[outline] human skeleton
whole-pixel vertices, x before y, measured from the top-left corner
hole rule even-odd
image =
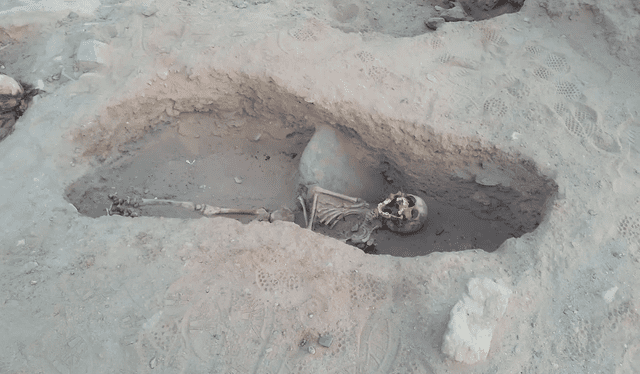
[[[324,189],[318,186],[313,186],[308,191],[308,195],[311,202],[311,217],[307,220],[304,202],[301,201],[308,230],[313,230],[315,221],[332,228],[340,221],[351,215],[357,216],[357,222],[342,240],[348,243],[362,248],[372,246],[375,241],[371,237],[374,232],[381,227],[385,227],[396,233],[414,233],[420,230],[426,221],[428,211],[426,203],[420,197],[402,192],[392,193],[383,201],[371,208],[369,204],[361,199],[348,196]]]
[[[314,230],[314,224],[318,223],[332,229],[340,222],[344,222],[347,217],[354,216],[356,222],[341,240],[361,248],[369,247],[374,244],[373,233],[378,229],[384,227],[396,233],[414,233],[421,229],[426,221],[428,212],[426,203],[418,196],[401,192],[393,193],[373,208],[365,201],[359,198],[351,197],[316,186],[305,187],[306,202],[302,196],[297,197],[301,204],[307,229]],[[123,199],[112,193],[109,197],[113,204],[106,212],[110,215],[114,214],[135,217],[139,215],[132,208],[153,205],[170,205],[192,210],[207,216],[211,216],[227,214],[243,214],[256,216],[256,220],[273,222],[279,220],[293,221],[293,214],[287,207],[270,213],[263,208],[255,209],[245,209],[223,208],[189,202],[158,199]],[[310,203],[310,211],[308,216],[306,203]]]

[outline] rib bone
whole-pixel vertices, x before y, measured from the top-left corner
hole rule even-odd
[[[352,215],[365,214],[371,210],[366,202],[362,202],[354,204],[342,204],[338,207],[330,202],[324,202],[323,206],[317,206],[316,208],[318,220],[322,223],[329,226],[331,229],[341,219],[347,216]]]
[[[313,226],[316,216],[320,223],[327,225],[331,228],[341,219],[349,215],[360,214],[366,214],[370,209],[367,203],[358,198],[352,197],[331,191],[318,186],[313,186],[308,190],[309,197],[313,197],[311,208],[311,213],[310,218],[307,224],[307,228],[313,230]]]

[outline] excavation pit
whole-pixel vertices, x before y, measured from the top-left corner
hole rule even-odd
[[[479,140],[439,135],[427,127],[420,128],[413,124],[375,120],[345,109],[334,113],[287,92],[273,82],[236,76],[235,81],[223,79],[226,90],[237,95],[214,96],[209,93],[193,97],[175,97],[166,101],[150,92],[110,107],[97,123],[78,132],[75,138],[84,144],[86,156],[94,157],[98,162],[95,169],[68,187],[66,197],[84,216],[96,217],[113,214],[113,196],[123,199],[162,199],[227,208],[264,209],[270,212],[286,207],[294,212],[295,223],[305,228],[304,213],[298,198],[300,191],[299,163],[305,148],[319,126],[329,127],[338,133],[360,168],[380,177],[378,183],[362,192],[373,207],[391,193],[401,191],[419,196],[428,204],[429,212],[425,226],[418,233],[401,235],[381,228],[375,234],[375,246],[365,248],[365,252],[407,257],[424,255],[436,251],[446,252],[479,248],[489,252],[496,250],[506,239],[533,231],[540,223],[547,205],[558,188],[552,180],[540,174],[532,162],[504,152]],[[187,219],[204,217],[200,212],[169,205],[136,206],[134,215]],[[345,234],[316,223],[314,231],[341,239]],[[227,214],[223,216],[247,223],[256,216]],[[173,78],[188,84],[189,80],[176,74]],[[150,111],[149,100],[160,103]],[[397,129],[412,129],[415,134]]]

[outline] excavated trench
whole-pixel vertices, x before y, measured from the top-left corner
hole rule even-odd
[[[113,199],[166,199],[227,208],[265,209],[271,212],[286,206],[293,211],[296,223],[304,227],[304,217],[298,197],[300,191],[298,166],[304,150],[318,127],[327,125],[338,133],[348,157],[356,159],[358,168],[378,177],[375,184],[368,183],[359,196],[375,205],[391,193],[401,191],[414,194],[424,199],[429,208],[427,223],[418,233],[401,235],[380,228],[374,236],[376,245],[365,250],[369,253],[386,254],[403,257],[424,255],[436,251],[455,251],[479,248],[491,252],[507,239],[533,231],[540,223],[549,201],[558,189],[555,182],[539,173],[533,162],[503,152],[478,140],[439,135],[427,127],[373,118],[346,106],[330,112],[289,93],[273,82],[241,76],[215,75],[217,90],[202,90],[203,82],[175,74],[167,81],[194,87],[178,92],[159,89],[153,85],[144,92],[106,109],[95,124],[76,132],[76,139],[85,149],[84,155],[97,161],[95,169],[67,187],[66,198],[83,214],[94,218],[113,213]],[[154,205],[133,208],[124,215],[181,218],[203,218],[199,212],[174,206]],[[345,235],[316,224],[318,232],[338,238]],[[247,215],[225,215],[246,222],[256,217]]]

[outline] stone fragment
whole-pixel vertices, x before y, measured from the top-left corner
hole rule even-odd
[[[474,364],[486,359],[489,351],[494,329],[504,314],[512,291],[503,284],[486,278],[471,278],[468,284],[468,294],[464,294],[461,300],[456,303],[450,313],[450,320],[443,338],[442,353],[456,361],[468,364]]]
[[[118,31],[115,25],[108,25],[106,28],[107,33],[108,33],[111,38],[114,38],[118,36]]]
[[[443,24],[445,23],[445,19],[441,17],[431,17],[433,18],[429,18],[425,23],[427,27],[433,30],[435,30]]]
[[[157,71],[156,75],[162,80],[165,81],[168,77],[169,72],[167,69],[164,69]]]
[[[462,7],[460,3],[455,2],[453,8],[441,10],[440,17],[445,18],[443,19],[448,22],[465,21],[469,21],[473,19],[468,16]]]
[[[617,292],[618,288],[617,286],[616,286],[612,288],[603,293],[603,298],[607,304],[609,304],[614,300],[616,292]]]
[[[295,218],[294,214],[288,207],[284,206],[280,209],[275,211],[270,215],[270,222],[281,221],[283,221],[294,222]]]
[[[331,346],[333,338],[331,335],[325,335],[318,338],[318,344],[324,347],[328,347],[327,348]]]
[[[155,14],[159,10],[156,6],[152,4],[152,5],[144,7],[140,13],[146,17],[149,17]]]
[[[247,8],[248,4],[247,1],[241,0],[232,0],[233,7],[234,6],[238,8],[241,9]]]
[[[95,68],[106,64],[108,56],[107,51],[108,44],[95,40],[85,40],[80,45],[76,54],[76,61],[79,68]]]
[[[485,206],[487,206],[491,205],[491,201],[490,197],[483,192],[479,191],[476,191],[471,197],[471,199]]]

